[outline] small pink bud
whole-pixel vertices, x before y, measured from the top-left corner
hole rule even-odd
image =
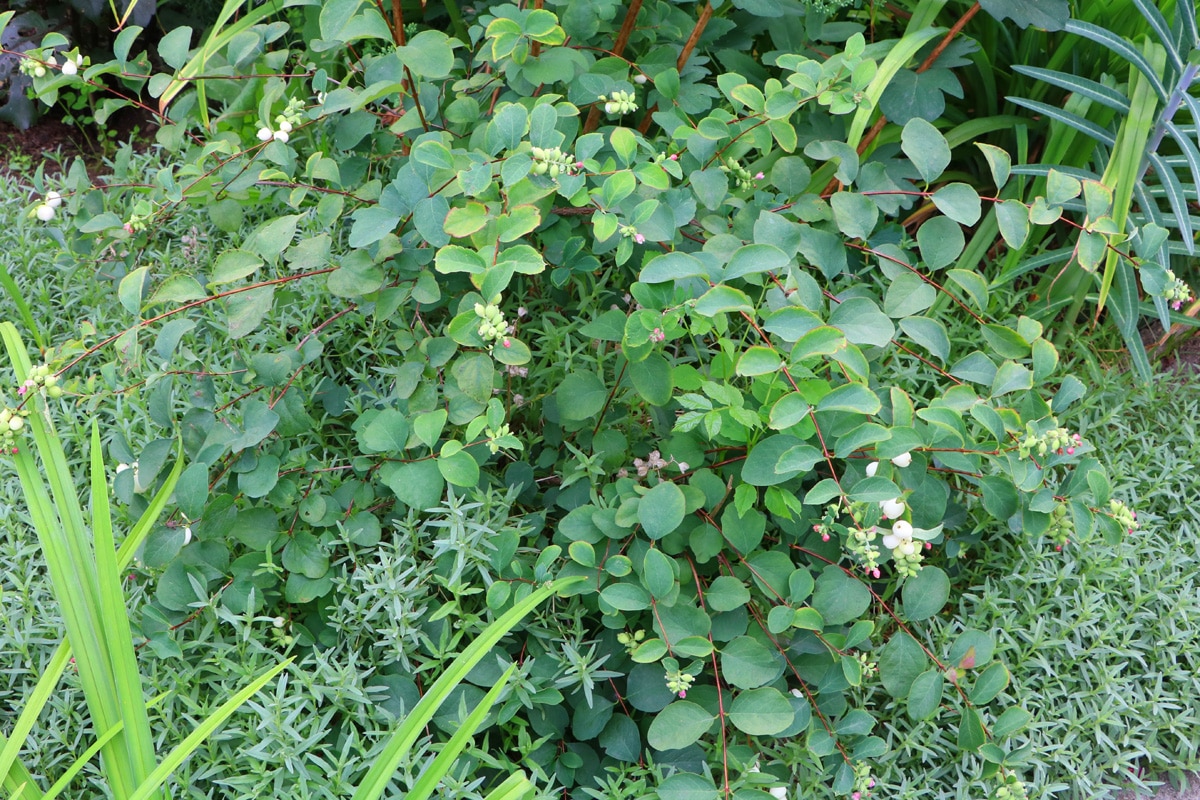
[[[17,447],[13,447],[12,449],[11,447],[11,455],[15,455],[19,453],[19,449]]]
[[[1064,541],[1064,545],[1068,545],[1070,544],[1070,540],[1068,539]]]
[[[755,180],[762,180],[764,177],[764,173],[760,171],[754,177]]]
[[[23,396],[26,394],[28,386],[23,385],[18,388],[17,392],[19,396]]]
[[[1129,528],[1128,531],[1129,535],[1130,534],[1134,533],[1134,528]]]
[[[1075,433],[1073,436],[1074,441],[1078,444],[1081,442],[1081,436],[1079,433]]]
[[[828,542],[830,539],[830,535],[827,533],[823,533],[821,538],[823,542]]]
[[[126,222],[123,226],[124,229],[128,234],[133,235],[135,231],[133,226],[131,222]]]
[[[819,532],[820,530],[820,525],[814,524],[813,527],[813,531],[815,532]]]
[[[1132,512],[1132,516],[1135,521],[1138,517],[1137,512]]]
[[[584,165],[584,161],[578,161],[576,162],[575,163],[575,168],[578,169],[583,169]]]
[[[874,788],[876,784],[874,780],[873,779],[868,783],[868,788]]]
[[[686,694],[687,694],[685,690],[681,690],[678,694],[679,698],[684,699],[682,698],[686,698]]]
[[[677,161],[678,159],[678,154],[672,154],[668,156],[668,159],[672,161]]]
[[[1075,447],[1067,447],[1066,451],[1068,455],[1074,455],[1075,451]]]
[[[879,569],[875,568],[872,572],[872,576],[877,579],[881,577],[881,573]]]
[[[638,233],[633,236],[634,241],[639,245],[644,244],[646,240],[644,235]]]
[[[926,542],[925,545],[925,549],[927,550],[931,550],[932,548],[932,543],[930,542]]]
[[[1062,546],[1060,545],[1056,545],[1055,550],[1061,552],[1062,548]]]
[[[504,348],[511,348],[511,340],[507,338],[505,338],[502,343]]]
[[[861,800],[861,796],[860,792],[854,792],[852,795],[852,800]]]

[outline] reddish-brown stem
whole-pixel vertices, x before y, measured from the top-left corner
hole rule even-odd
[[[627,9],[623,23],[611,52],[613,56],[620,58],[634,28],[636,19],[642,6],[643,0],[632,0]],[[600,105],[593,104],[583,127],[583,132],[588,133],[594,131],[600,120]]]
[[[703,34],[714,12],[711,2],[706,1],[704,7],[701,11],[696,23],[677,60],[677,71],[682,73],[691,55]],[[651,123],[653,114],[657,109],[657,105],[649,107],[638,126],[639,132],[645,134],[648,130]]]

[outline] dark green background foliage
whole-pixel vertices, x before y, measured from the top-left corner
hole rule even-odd
[[[1012,282],[1033,268],[1001,271],[985,255],[1066,247],[1080,270],[1152,268],[1170,231],[1140,218],[1128,253],[1120,199],[1098,176],[1048,168],[1027,183],[1027,135],[974,144],[1012,119],[972,120],[953,70],[987,57],[971,38],[960,38],[927,70],[944,1],[915,3],[913,20],[849,8],[836,20],[785,0],[726,4],[570,2],[529,10],[506,4],[447,5],[403,27],[361,0],[336,0],[224,15],[206,36],[177,27],[146,55],[137,28],[126,28],[86,79],[124,87],[168,108],[154,169],[120,150],[106,186],[76,168],[54,184],[69,195],[52,230],[68,263],[93,264],[109,292],[103,323],[128,330],[99,349],[95,323],[52,338],[60,363],[83,352],[103,364],[72,385],[80,413],[109,409],[113,392],[145,411],[109,437],[116,496],[136,515],[182,445],[187,463],[170,523],[151,535],[141,556],[141,634],[164,665],[192,657],[215,620],[257,629],[269,647],[298,649],[339,681],[299,683],[320,701],[321,725],[251,747],[256,754],[287,748],[289,773],[272,791],[308,793],[330,758],[351,774],[369,757],[368,732],[412,704],[422,684],[489,620],[549,577],[589,578],[480,665],[437,724],[448,732],[510,662],[521,668],[465,772],[488,782],[519,764],[549,787],[595,787],[622,775],[654,785],[662,798],[715,797],[720,786],[750,798],[781,782],[843,794],[869,784],[868,766],[891,754],[888,714],[936,722],[985,778],[1021,775],[1034,756],[992,624],[933,625],[969,560],[1008,537],[1058,544],[1121,539],[1111,486],[1090,443],[1059,440],[1085,384],[1063,373],[1046,325],[1014,304]],[[985,11],[1025,26],[1062,28],[1068,5],[991,1]],[[34,85],[50,101],[72,80],[55,72]],[[1137,310],[1137,294],[1117,274],[1119,302]],[[895,524],[880,508],[896,497],[904,502]],[[871,128],[880,109],[893,124]]]

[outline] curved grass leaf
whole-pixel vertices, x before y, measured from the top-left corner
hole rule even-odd
[[[1164,47],[1172,65],[1175,70],[1183,70],[1185,58],[1180,54],[1175,37],[1167,22],[1157,7],[1146,0],[1131,0],[1135,5],[1157,36]]]
[[[1147,80],[1160,102],[1166,102],[1168,94],[1160,76],[1153,70],[1145,56],[1126,40],[1099,26],[1078,20],[1068,20],[1065,30],[1107,47],[1135,67]]]
[[[1034,111],[1059,122],[1096,140],[1110,147],[1116,146],[1116,136],[1091,121],[1057,107],[1044,103],[1009,95],[1006,99],[1016,105]]]
[[[1013,71],[1080,95],[1087,97],[1100,104],[1121,112],[1128,112],[1130,105],[1128,99],[1118,91],[1096,81],[1056,70],[1023,65],[1013,65]]]
[[[378,800],[386,790],[396,769],[408,754],[425,727],[449,694],[465,677],[470,670],[522,619],[542,602],[560,589],[585,579],[580,577],[560,580],[541,587],[493,622],[461,652],[430,688],[393,734],[389,744],[379,756],[354,793],[352,800]]]

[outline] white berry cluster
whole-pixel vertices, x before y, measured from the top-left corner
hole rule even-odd
[[[633,92],[621,91],[614,91],[609,95],[599,95],[598,100],[604,103],[604,111],[610,115],[622,115],[631,113],[639,109]]]
[[[532,147],[531,154],[534,162],[532,172],[538,175],[545,175],[551,178],[556,178],[561,174],[570,174],[570,170],[582,167],[582,163],[576,161],[573,155],[564,153],[559,147],[550,148]]]
[[[303,102],[297,98],[292,98],[283,112],[275,117],[275,129],[265,122],[260,121],[259,129],[257,135],[258,139],[263,142],[268,142],[272,140],[287,143],[294,128],[302,122],[301,111],[303,107]]]
[[[892,550],[893,559],[896,565],[896,570],[901,576],[912,577],[919,571],[922,558],[922,548],[920,543],[914,540],[915,531],[911,523],[905,520],[898,520],[892,527],[891,532],[883,536],[883,544]]]
[[[62,195],[56,191],[50,191],[46,195],[42,203],[38,204],[34,209],[32,213],[39,220],[43,222],[49,222],[54,219],[57,213],[57,209],[62,205]]]

